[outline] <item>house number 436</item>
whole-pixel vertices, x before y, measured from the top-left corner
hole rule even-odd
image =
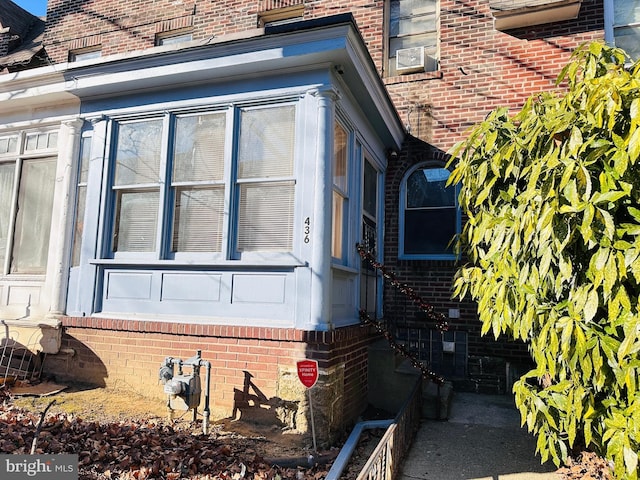
[[[304,221],[304,238],[303,240],[305,244],[311,243],[310,242],[310,238],[311,226],[310,217],[306,217]]]

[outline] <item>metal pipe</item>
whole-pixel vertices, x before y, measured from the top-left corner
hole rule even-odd
[[[208,361],[200,361],[201,365],[206,366],[205,393],[205,399],[203,415],[203,434],[208,435],[208,427],[210,414],[209,405],[209,392],[210,388],[211,368],[211,363]]]
[[[337,480],[341,477],[342,473],[347,466],[350,459],[357,445],[362,432],[366,429],[387,428],[394,423],[394,419],[389,419],[385,420],[377,420],[365,421],[357,423],[345,443],[324,480]]]

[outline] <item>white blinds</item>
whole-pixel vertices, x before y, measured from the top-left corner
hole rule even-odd
[[[159,200],[159,190],[155,190],[141,192],[122,190],[118,191],[117,200],[118,208],[116,222],[116,229],[114,233],[114,251],[141,252],[153,252],[156,247],[156,237]]]
[[[238,251],[290,251],[292,247],[294,203],[294,181],[263,184],[259,183],[240,185],[240,202],[238,244]]]
[[[242,110],[241,117],[238,162],[238,174],[239,192],[237,249],[241,252],[254,251],[288,251],[292,250],[295,183],[292,178],[294,161],[294,145],[295,131],[294,127],[295,107],[287,105],[260,109]]]
[[[220,252],[222,246],[224,199],[224,186],[208,188],[179,188],[176,192],[176,198],[173,240],[173,252]]]
[[[221,112],[216,113],[182,116],[177,119],[172,182],[175,192],[174,221],[173,225],[172,252],[220,252],[222,248],[225,191],[223,179],[224,173],[226,114]]]

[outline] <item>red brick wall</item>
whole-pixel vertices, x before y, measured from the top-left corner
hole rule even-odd
[[[456,262],[398,260],[399,197],[402,178],[413,165],[425,161],[440,161],[444,165],[448,159],[446,152],[458,141],[463,139],[468,128],[483,119],[490,110],[502,106],[508,106],[515,112],[531,94],[541,91],[554,89],[558,73],[569,60],[572,51],[582,43],[604,38],[602,0],[584,0],[578,19],[506,32],[495,31],[487,1],[460,2],[441,0],[440,72],[414,74],[383,79],[403,121],[411,133],[398,157],[390,161],[386,179],[384,260],[386,265],[419,294],[446,315],[449,308],[460,308],[460,318],[450,320],[450,328],[469,332],[469,354],[505,357],[513,361],[526,361],[529,355],[523,345],[502,340],[498,342],[480,338],[480,328],[474,303],[451,300],[453,275],[460,264]],[[387,312],[404,309],[403,299],[392,292],[386,292]]]
[[[448,315],[449,309],[460,309],[460,318],[449,320],[449,330],[459,330],[467,332],[469,341],[468,350],[469,355],[492,356],[500,356],[519,362],[528,360],[527,350],[522,344],[504,341],[496,342],[486,339],[481,339],[480,333],[481,325],[477,317],[476,304],[470,301],[461,301],[452,298],[452,279],[463,261],[398,260],[399,215],[398,204],[401,183],[405,174],[413,165],[426,161],[446,163],[448,158],[446,154],[414,137],[410,137],[398,158],[390,161],[386,178],[385,204],[393,207],[387,209],[385,219],[384,257],[386,266],[395,273],[400,282],[405,283],[439,312]],[[385,288],[385,312],[387,317],[392,320],[415,322],[434,329],[436,323],[422,320],[424,316],[394,289]]]
[[[583,0],[578,19],[504,32],[494,29],[488,1],[474,0],[461,3],[454,0],[440,0],[440,71],[386,78],[385,82],[402,120],[409,128],[411,134],[445,151],[463,137],[466,129],[484,118],[486,113],[497,106],[519,107],[528,96],[539,91],[553,89],[557,75],[575,47],[585,42],[603,38],[603,0]],[[100,45],[105,55],[153,47],[156,33],[187,27],[193,29],[193,40],[203,40],[257,28],[259,3],[255,0],[217,1],[189,0],[92,0],[49,0],[48,20],[45,44],[48,53],[54,62],[66,62],[69,50]],[[316,0],[305,2],[304,19],[308,19],[349,12],[353,14],[377,68],[382,73],[384,42],[384,0],[356,0],[350,1]]]
[[[464,2],[441,0],[440,41],[440,72],[409,75],[387,78],[385,82],[403,122],[410,127],[410,133],[445,151],[462,138],[469,127],[483,119],[489,111],[499,106],[507,106],[517,110],[525,99],[536,92],[554,89],[556,77],[576,47],[585,42],[603,39],[603,0],[583,0],[578,19],[504,32],[495,30],[488,2],[477,0]]]
[[[129,388],[141,394],[165,402],[163,388],[158,379],[158,371],[168,356],[186,360],[201,350],[202,359],[212,363],[210,396],[212,416],[220,418],[232,415],[238,391],[243,391],[248,371],[253,388],[248,392],[255,395],[259,392],[271,401],[276,401],[284,391],[294,397],[282,399],[304,403],[307,399],[296,395],[296,387],[303,388],[298,382],[297,375],[290,375],[294,380],[293,388],[283,385],[283,371],[296,372],[296,361],[307,358],[318,360],[320,374],[319,385],[340,380],[343,384],[331,386],[331,391],[340,392],[343,404],[336,406],[342,428],[354,423],[367,406],[367,349],[372,337],[368,329],[358,326],[327,332],[312,332],[289,329],[204,325],[91,318],[65,317],[63,321],[64,329],[62,349],[73,349],[75,354],[49,356],[44,365],[46,373],[60,380],[82,381],[104,386]],[[324,374],[338,370],[341,374],[334,378]],[[318,415],[330,415],[323,411],[321,398]],[[334,431],[327,434],[332,438],[344,432]],[[185,373],[191,373],[191,369],[185,366]],[[205,372],[203,368],[201,375],[203,382]],[[335,403],[335,396],[329,400]],[[269,408],[266,402],[262,407]]]
[[[258,28],[258,1],[166,0],[94,0],[90,2],[83,0],[49,0],[47,16],[48,21],[45,42],[47,52],[54,63],[67,62],[69,50],[101,45],[103,55],[108,55],[153,47],[156,33],[185,28],[191,28],[194,40],[204,40]],[[310,19],[348,12],[352,12],[377,64],[382,62],[383,0],[356,0],[348,2],[328,1],[320,0],[305,2],[304,19]]]
[[[568,60],[573,49],[581,43],[603,38],[603,0],[583,0],[579,19],[506,32],[495,30],[487,1],[440,0],[440,71],[383,79],[401,118],[412,134],[397,160],[390,162],[386,183],[385,263],[420,294],[446,313],[449,308],[461,308],[461,318],[452,322],[452,328],[468,329],[470,334],[470,354],[507,353],[522,355],[522,348],[480,341],[474,305],[467,303],[459,304],[451,300],[451,279],[458,265],[454,262],[399,261],[397,257],[399,184],[407,169],[423,160],[434,158],[445,159],[444,153],[491,110],[499,106],[519,107],[529,95],[539,91],[553,89],[557,74]],[[230,406],[233,387],[242,385],[242,370],[248,368],[260,373],[255,379],[268,395],[273,394],[277,366],[293,361],[306,347],[304,332],[272,330],[257,331],[207,326],[206,331],[193,331],[187,326],[106,321],[101,330],[89,329],[97,319],[82,320],[68,319],[66,340],[71,345],[86,344],[88,358],[74,364],[74,374],[89,374],[98,367],[90,360],[89,349],[103,358],[110,378],[122,376],[138,382],[142,372],[150,389],[159,364],[166,355],[191,356],[198,347],[215,362],[215,382],[225,387],[216,391],[216,401],[225,406]],[[101,44],[104,55],[152,47],[156,33],[184,27],[192,28],[195,41],[256,28],[258,23],[258,1],[152,0],[49,0],[48,23],[44,46],[54,62],[66,62],[69,50]],[[345,418],[354,418],[361,409],[366,386],[366,341],[346,329],[345,333],[333,332],[336,337],[325,343],[312,339],[309,353],[323,362],[344,361],[346,365],[345,387],[353,403],[345,405]],[[317,0],[305,2],[305,19],[348,12],[353,14],[378,69],[382,72],[384,36],[384,0]],[[388,296],[388,310],[394,309],[394,297]]]

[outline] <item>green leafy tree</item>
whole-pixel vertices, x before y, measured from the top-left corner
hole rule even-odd
[[[514,384],[514,394],[523,422],[537,437],[537,448],[544,462],[551,458],[557,466],[584,448],[613,461],[616,478],[638,479],[638,448],[640,444],[640,127],[640,62],[632,63],[623,51],[595,43],[578,49],[558,77],[559,91],[533,95],[513,117],[503,108],[494,111],[452,150],[452,182],[460,185],[460,206],[468,217],[460,240],[470,262],[456,273],[455,295],[461,298],[468,295],[477,302],[483,333],[504,334],[527,342],[535,367]]]

